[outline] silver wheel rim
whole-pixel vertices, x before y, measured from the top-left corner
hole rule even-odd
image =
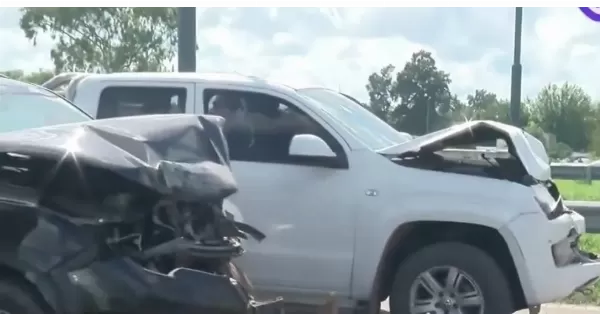
[[[443,266],[432,268],[420,274],[411,285],[410,292],[410,314],[484,314],[484,300],[482,292],[479,286],[472,277],[465,272],[453,266]]]

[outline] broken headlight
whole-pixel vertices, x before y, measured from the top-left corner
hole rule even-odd
[[[554,203],[550,203],[546,201],[543,200],[537,196],[533,196],[536,202],[549,219],[554,219],[558,217],[563,214],[566,210],[561,197],[555,202]]]
[[[558,217],[564,213],[568,211],[564,204],[558,188],[555,183],[549,180],[532,186],[534,193],[534,198],[536,202],[549,219],[554,219]]]

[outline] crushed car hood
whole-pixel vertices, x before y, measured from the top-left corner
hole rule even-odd
[[[0,134],[0,154],[24,159],[39,158],[56,162],[56,169],[62,163],[67,161],[110,171],[117,175],[140,184],[164,195],[168,195],[181,200],[200,200],[204,201],[221,200],[237,191],[237,186],[229,167],[229,158],[226,143],[220,127],[223,122],[222,118],[214,116],[201,116],[182,114],[158,115],[137,116],[89,121],[84,123],[69,124],[11,132]],[[40,178],[41,183],[49,178]],[[49,177],[53,173],[45,173]]]
[[[549,162],[549,158],[543,145],[540,141],[530,134],[517,127],[493,121],[470,121],[460,124],[415,138],[409,141],[377,151],[382,154],[400,156],[424,152],[432,152],[458,146],[473,144],[484,141],[490,141],[498,139],[504,139],[508,145],[508,149],[510,153],[519,158],[524,167],[532,177],[540,181],[548,181],[551,177],[551,170]]]

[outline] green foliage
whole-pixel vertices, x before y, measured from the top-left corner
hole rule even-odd
[[[595,125],[593,130],[591,134],[590,135],[590,142],[588,147],[588,151],[589,151],[596,157],[600,157],[600,125]]]
[[[176,49],[176,12],[174,8],[22,8],[21,28],[34,45],[39,34],[48,34],[56,43],[50,54],[56,69],[26,74],[19,70],[8,71],[3,74],[16,79],[41,84],[55,73],[70,71],[101,72],[152,71],[164,71],[166,63],[173,60]],[[475,119],[491,120],[510,123],[510,106],[508,101],[487,90],[477,89],[463,100],[450,91],[451,75],[439,68],[432,54],[427,51],[421,50],[414,53],[399,71],[391,63],[368,77],[366,87],[370,102],[362,105],[398,130],[416,135],[424,134],[452,124]],[[525,129],[542,141],[553,159],[567,158],[573,151],[591,151],[600,157],[600,111],[588,95],[578,86],[566,83],[561,86],[551,84],[543,88],[533,100],[525,99],[521,106],[521,121]]]
[[[395,67],[391,65],[387,65],[381,69],[379,73],[373,73],[369,76],[367,85],[366,86],[370,100],[370,110],[381,119],[389,123],[393,120],[391,114],[396,105],[396,102],[398,97],[393,89],[395,82],[393,76],[393,74]]]
[[[366,87],[369,95],[371,111],[380,118],[401,130],[414,134],[423,134],[446,125],[450,120],[451,107],[460,105],[459,101],[449,93],[450,78],[447,73],[437,68],[436,63],[430,52],[422,50],[413,54],[410,61],[406,62],[403,69],[394,76],[395,66],[388,65],[381,69],[379,73],[374,73],[369,76]]]
[[[556,145],[550,146],[548,149],[548,154],[551,159],[560,160],[570,157],[572,155],[573,151],[568,145],[562,142],[557,142]]]
[[[566,158],[570,157],[573,152],[572,148],[568,145],[562,142],[557,142],[555,135],[544,131],[541,127],[534,122],[530,121],[529,125],[525,127],[526,131],[541,141],[544,145],[551,160],[555,161],[559,161]]]
[[[53,72],[48,70],[44,70],[40,69],[38,72],[34,72],[26,74],[21,70],[12,70],[1,72],[0,73],[1,74],[5,75],[10,78],[17,80],[23,81],[39,85],[45,82],[54,76]]]
[[[366,87],[369,94],[369,108],[378,116],[400,131],[416,134],[423,134],[445,126],[470,120],[492,120],[510,124],[510,105],[508,100],[498,98],[496,94],[479,88],[462,100],[450,92],[449,86],[451,82],[450,74],[438,68],[432,54],[423,50],[413,54],[402,70],[394,75],[395,69],[394,65],[387,65],[378,72],[370,75]],[[561,86],[551,84],[543,88],[534,99],[524,99],[521,104],[521,122],[525,129],[543,142],[553,160],[567,158],[575,151],[583,151],[590,150],[600,157],[600,108],[591,102],[591,97],[578,86],[566,83]]]
[[[450,75],[437,67],[436,63],[430,52],[422,50],[413,54],[410,61],[406,63],[402,71],[397,73],[395,82],[392,87],[393,95],[399,102],[392,112],[392,123],[396,128],[412,134],[424,134],[446,126],[448,122],[446,115],[450,113],[452,96],[449,90]]]
[[[22,8],[20,26],[26,37],[36,43],[37,36],[42,33],[49,34],[56,43],[50,54],[55,66],[55,72],[83,71],[88,72],[147,71],[166,71],[165,63],[174,58],[177,37],[176,26],[176,12],[174,8],[132,8],[126,7],[110,8],[88,7],[84,8],[68,7],[48,8]]]
[[[533,103],[531,108],[533,121],[537,124],[544,130],[555,135],[557,142],[562,142],[578,151],[586,150],[588,148],[594,125],[592,117],[594,116],[591,98],[584,90],[577,86],[566,83],[559,87],[554,84],[550,84],[542,89]]]

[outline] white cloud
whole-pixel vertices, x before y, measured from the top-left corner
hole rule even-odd
[[[36,71],[41,68],[48,68],[51,66],[50,57],[50,51],[52,48],[52,40],[47,36],[41,36],[36,39],[36,46],[34,47],[32,42],[26,38],[23,32],[19,27],[19,20],[20,14],[18,8],[0,8],[0,40],[2,41],[0,45],[0,70],[22,69],[26,71]]]
[[[198,10],[198,70],[203,71],[233,71],[260,76],[293,85],[321,85],[342,90],[361,99],[366,100],[365,84],[368,75],[388,64],[401,68],[413,52],[422,49],[430,50],[438,62],[439,67],[451,74],[453,92],[463,96],[479,88],[485,88],[504,97],[509,97],[513,42],[514,8],[421,8],[413,9],[403,8],[292,9],[282,8],[256,9],[210,9]],[[596,72],[600,71],[600,25],[587,19],[575,8],[555,8],[547,9],[525,8],[523,36],[523,96],[533,96],[546,83],[568,81],[579,84],[595,97],[600,98],[600,92],[595,86]],[[23,69],[29,71],[51,67],[50,54],[52,42],[47,36],[39,38],[37,47],[33,47],[18,27],[19,12],[15,9],[1,8],[0,13],[0,37],[4,41],[0,48],[0,70]]]

